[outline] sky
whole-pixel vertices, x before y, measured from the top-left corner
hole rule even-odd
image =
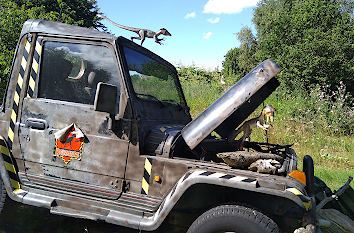
[[[209,70],[221,69],[225,54],[232,48],[239,46],[236,34],[244,26],[249,26],[254,32],[254,26],[252,22],[253,11],[258,1],[256,0],[158,0],[97,0],[98,7],[102,13],[113,21],[121,25],[152,30],[156,32],[161,28],[165,28],[173,35],[168,37],[160,36],[160,38],[165,37],[162,45],[155,43],[153,39],[146,39],[143,46],[157,54],[176,66],[193,66]],[[138,34],[115,27],[105,20],[101,22],[107,27],[109,32],[117,36],[122,36],[129,38]]]

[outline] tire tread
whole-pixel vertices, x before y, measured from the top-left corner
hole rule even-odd
[[[189,229],[187,233],[200,233],[204,232],[198,229],[205,224],[216,218],[220,218],[232,216],[236,218],[239,217],[244,218],[255,223],[264,228],[264,233],[281,233],[276,223],[271,219],[262,213],[247,207],[236,205],[222,205],[209,210],[204,213],[196,219]]]
[[[2,212],[5,202],[6,198],[6,194],[7,196],[4,184],[2,181],[1,176],[0,179],[0,213]]]

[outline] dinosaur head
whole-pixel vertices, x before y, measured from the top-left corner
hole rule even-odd
[[[269,104],[267,104],[264,108],[262,112],[263,113],[261,114],[266,116],[266,121],[269,122],[273,122],[273,115],[275,110],[273,106]]]
[[[171,36],[171,35],[168,31],[167,29],[163,28],[160,29],[161,34],[167,36]]]

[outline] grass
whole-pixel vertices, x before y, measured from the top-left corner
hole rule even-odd
[[[219,98],[223,90],[219,88],[209,84],[210,83],[202,82],[188,82],[187,84],[183,84],[183,89],[188,105],[190,108],[190,112],[193,118],[194,117],[196,116],[203,111],[212,103],[218,98]]]
[[[315,174],[318,178],[319,177],[326,182],[327,186],[329,186],[332,190],[336,190],[342,186],[347,180],[349,176],[353,176],[354,170],[346,168],[347,169],[328,168],[324,166],[318,166],[320,167],[316,167]],[[353,183],[351,183],[351,186],[354,187]]]
[[[274,118],[273,128],[268,133],[269,142],[280,144],[293,144],[293,148],[296,152],[298,156],[298,167],[301,171],[302,165],[302,160],[305,155],[309,155],[313,158],[315,166],[315,175],[324,181],[332,190],[337,189],[343,185],[349,177],[354,175],[354,139],[352,130],[353,126],[350,122],[345,125],[337,119],[332,119],[336,117],[339,118],[344,114],[342,109],[338,109],[332,115],[328,116],[325,111],[318,111],[318,108],[322,107],[326,104],[327,109],[338,103],[327,103],[329,98],[316,98],[316,93],[312,96],[307,97],[302,93],[292,93],[290,95],[280,88],[269,97],[264,103],[273,105],[276,110]],[[225,89],[203,82],[182,82],[183,89],[186,96],[187,102],[191,110],[192,117],[195,117],[221,96]],[[265,131],[256,128],[251,135],[251,141],[266,141]],[[258,116],[262,109],[261,105],[249,118]],[[330,118],[330,126],[328,123]]]

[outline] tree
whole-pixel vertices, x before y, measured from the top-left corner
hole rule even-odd
[[[240,53],[240,49],[236,47],[229,50],[225,56],[225,58],[222,64],[223,69],[222,70],[222,74],[227,77],[228,76],[238,76],[241,72],[241,70],[238,64],[239,55]]]
[[[225,56],[225,59],[222,64],[223,65],[222,74],[226,77],[227,81],[231,75],[232,82],[238,81],[241,78],[257,65],[257,61],[256,54],[258,49],[257,46],[258,46],[256,38],[249,27],[243,27],[237,34],[237,38],[241,43],[239,47],[229,50]]]
[[[258,49],[258,44],[256,38],[249,27],[245,26],[246,27],[241,28],[240,32],[237,33],[237,37],[240,42],[241,42],[239,49],[238,64],[242,72],[242,76],[246,75],[250,70],[254,68],[257,64],[256,54]]]
[[[24,22],[29,19],[40,19],[52,21],[56,21],[91,28],[100,28],[104,30],[106,29],[100,22],[100,18],[95,17],[99,10],[95,0],[65,0],[67,1],[57,0],[0,0],[0,47],[1,51],[0,60],[0,93],[3,94],[10,71],[11,67],[12,59],[21,30]]]
[[[106,28],[100,21],[101,19],[95,16],[100,12],[97,6],[96,0],[29,0],[13,0],[19,7],[23,6],[27,9],[42,7],[46,15],[48,15],[52,21],[56,21],[90,28]]]
[[[352,79],[354,72],[354,51],[353,2],[345,0],[336,0],[332,1],[324,0],[263,0],[259,4],[254,13],[253,21],[256,27],[259,47],[258,55],[260,59],[272,58],[284,69],[279,76],[286,85],[291,88],[296,88],[300,86],[306,89],[314,84],[328,84],[333,88],[343,81],[349,92],[353,92],[353,84]]]
[[[282,67],[282,71],[278,76],[284,85],[290,90],[301,88],[305,90],[315,84],[329,85],[334,91],[342,80],[350,93],[354,92],[354,84],[352,80],[354,73],[354,31],[353,16],[354,2],[349,0],[261,0],[255,10],[253,20],[258,36],[253,36],[250,28],[242,28],[238,35],[241,44],[235,59],[235,49],[230,50],[226,55],[223,67],[226,73],[233,73],[229,70],[235,68],[234,73],[244,73],[246,69],[250,69],[265,59],[270,58],[274,60]],[[231,63],[232,58],[237,66]]]

